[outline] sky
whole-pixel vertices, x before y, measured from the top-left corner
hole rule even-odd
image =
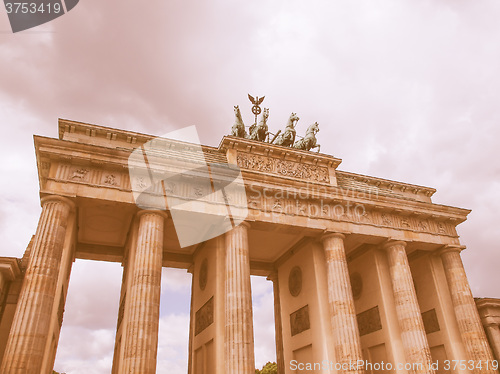
[[[475,297],[500,297],[498,265],[500,261],[500,197],[500,105],[500,3],[496,1],[435,0],[409,1],[394,0],[264,1],[119,1],[82,0],[71,12],[44,25],[12,35],[6,12],[0,10],[0,125],[2,130],[0,196],[0,255],[21,257],[36,227],[40,211],[33,134],[57,138],[58,117],[156,135],[195,124],[203,144],[217,146],[234,122],[233,105],[240,105],[246,125],[253,123],[247,94],[266,97],[263,106],[271,109],[268,123],[272,132],[283,129],[292,110],[298,114],[297,133],[302,136],[309,125],[316,121],[321,125],[318,137],[322,152],[342,158],[341,170],[437,188],[432,200],[436,203],[473,209],[467,220],[458,227],[461,243],[467,246],[462,257]],[[120,265],[77,260],[74,264],[55,369],[69,374],[110,372],[122,269]],[[181,270],[163,269],[158,373],[186,373],[186,365],[190,275]],[[252,278],[257,365],[274,359],[272,287],[264,278]]]

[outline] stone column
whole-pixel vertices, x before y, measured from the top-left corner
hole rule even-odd
[[[248,237],[249,223],[243,222],[238,226],[226,233],[226,255],[225,268],[226,272],[225,289],[225,359],[226,373],[243,374],[253,374],[255,370],[251,288]]]
[[[191,287],[190,311],[189,333],[188,348],[188,369],[187,374],[192,374],[193,370],[193,362],[192,364],[193,356],[193,341],[194,335],[193,337],[194,325],[194,312],[193,308],[195,283],[194,282],[194,269],[193,271],[194,266],[192,265],[188,272],[191,273],[192,278]]]
[[[345,235],[338,233],[331,233],[323,236],[322,239],[325,253],[328,285],[328,296],[330,308],[331,323],[334,341],[335,360],[349,369],[340,371],[343,373],[364,373],[363,369],[350,369],[349,363],[363,360],[361,350],[360,339],[348,269],[344,246]]]
[[[500,361],[500,330],[499,325],[495,324],[490,324],[485,326],[486,333],[489,339],[493,353],[496,359]]]
[[[449,246],[439,252],[441,256],[445,273],[458,325],[462,338],[464,344],[469,355],[469,358],[478,364],[481,360],[483,364],[483,369],[476,369],[472,372],[479,373],[498,373],[498,371],[491,369],[491,362],[487,371],[485,367],[485,362],[493,360],[493,356],[486,337],[480,318],[466,275],[460,255],[461,248],[457,246]]]
[[[156,374],[156,369],[159,322],[161,283],[163,236],[165,213],[160,211],[150,210],[142,210],[138,215],[140,220],[138,229],[137,244],[135,249],[133,267],[130,271],[132,278],[129,290],[127,294],[128,302],[126,306],[127,310],[126,332],[124,346],[124,368],[123,373],[130,374],[140,373],[145,374]]]
[[[281,309],[280,296],[279,285],[279,281],[277,272],[274,272],[269,275],[268,279],[273,282],[274,302],[274,309],[275,331],[276,354],[277,370],[277,374],[285,374],[285,369],[283,339],[282,328]]]
[[[41,199],[42,210],[35,236],[30,258],[9,336],[0,372],[4,374],[39,374],[42,369],[43,356],[53,313],[58,313],[54,308],[54,302],[58,277],[60,270],[62,254],[69,215],[74,206],[73,202],[66,198],[58,196],[49,196]]]
[[[422,365],[413,369],[408,371],[411,373],[434,373],[430,366],[432,362],[431,355],[416,294],[409,264],[405,249],[406,243],[402,241],[390,241],[383,246],[387,252],[392,286],[397,317],[401,332],[401,338],[406,358],[406,362],[411,363],[421,363]]]

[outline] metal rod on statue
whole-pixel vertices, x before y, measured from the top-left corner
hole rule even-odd
[[[252,112],[255,116],[255,124],[257,124],[257,116],[261,113],[261,109],[259,105],[262,103],[265,97],[266,96],[264,96],[260,98],[257,95],[255,98],[249,94],[248,93],[248,97],[250,101],[254,104],[252,108]]]

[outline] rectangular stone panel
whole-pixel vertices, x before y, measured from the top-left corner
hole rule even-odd
[[[194,374],[204,374],[204,362],[203,351],[203,347],[200,347],[195,351],[194,356]]]
[[[195,313],[195,336],[200,333],[213,323],[214,319],[214,302],[213,296]]]
[[[426,334],[429,334],[435,332],[440,331],[440,328],[435,309],[432,309],[423,313],[422,312],[422,317]]]
[[[309,312],[308,305],[307,305],[290,314],[290,321],[291,335],[293,336],[298,334],[306,330],[310,329],[310,325]]]
[[[206,352],[206,367],[207,373],[216,373],[215,358],[214,340],[213,339],[209,341],[209,342],[205,344]]]
[[[360,335],[361,336],[369,334],[382,329],[381,321],[378,306],[372,308],[358,314],[357,315],[357,319]]]
[[[380,344],[368,348],[369,356],[369,362],[373,365],[371,366],[367,364],[365,368],[367,373],[372,374],[388,374],[392,372],[386,369],[385,365],[381,366],[379,370],[377,370],[377,366],[373,366],[375,364],[381,364],[382,362],[386,363],[388,362],[386,349],[385,344]]]
[[[437,369],[435,372],[437,374],[450,374],[451,371],[446,369],[445,361],[448,359],[444,345],[437,345],[439,346],[430,347],[431,355],[433,364],[434,363],[438,362]]]
[[[298,369],[294,372],[297,374],[314,373],[318,372],[316,371],[309,370],[314,367],[313,354],[312,345],[308,345],[293,351],[293,355],[295,362],[296,360],[296,365],[304,369],[302,370]]]

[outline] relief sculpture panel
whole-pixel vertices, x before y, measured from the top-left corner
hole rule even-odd
[[[290,321],[291,335],[294,336],[306,330],[310,329],[309,308],[307,304],[305,306],[290,314]]]
[[[382,326],[378,307],[378,305],[361,313],[357,314],[357,320],[359,329],[360,337],[374,332],[382,329]]]
[[[311,218],[318,218],[369,225],[386,227],[417,232],[425,232],[437,235],[456,236],[456,232],[453,226],[449,223],[434,221],[430,219],[423,219],[416,217],[404,216],[375,209],[371,210],[367,210],[365,205],[361,204],[349,204],[336,200],[329,200],[309,198],[301,198],[290,193],[277,190],[269,191],[261,191],[251,186],[247,195],[247,206],[252,209],[261,210],[258,214],[271,215],[278,215],[303,216]]]
[[[213,323],[214,319],[214,298],[212,297],[195,313],[195,336],[202,332],[209,326]]]
[[[284,176],[313,181],[329,183],[330,182],[328,168],[324,167],[306,164],[269,157],[239,153],[237,157],[237,163],[240,168],[263,172],[277,174]]]

